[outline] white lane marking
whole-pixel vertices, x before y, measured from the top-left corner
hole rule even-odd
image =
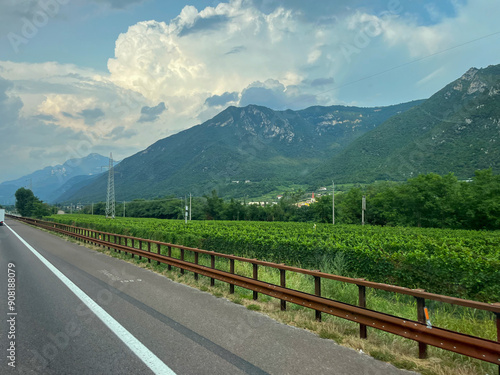
[[[102,321],[118,338],[136,354],[138,358],[156,374],[167,375],[175,375],[175,372],[165,364],[153,353],[129,332],[86,294],[46,259],[31,246],[9,226],[5,224],[22,243],[51,271]]]

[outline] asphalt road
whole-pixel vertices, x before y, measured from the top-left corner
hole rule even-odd
[[[7,226],[0,226],[0,313],[2,317],[0,327],[1,374],[208,374],[326,374],[393,375],[409,373],[350,349],[336,345],[333,341],[321,339],[314,334],[278,323],[263,315],[231,302],[174,282],[152,272],[66,241],[56,236],[8,219]],[[9,305],[8,287],[10,287],[10,300],[16,305]],[[26,243],[17,237],[9,228],[16,232]]]

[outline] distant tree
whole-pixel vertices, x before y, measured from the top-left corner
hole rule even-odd
[[[30,189],[23,188],[19,188],[15,194],[16,202],[15,206],[18,212],[22,216],[29,217],[33,211],[36,198],[33,193]]]
[[[210,197],[208,194],[203,196],[207,200],[207,204],[205,210],[206,218],[209,220],[218,220],[222,219],[222,216],[224,208],[224,203],[223,199],[218,197],[216,189],[213,189]]]
[[[43,216],[47,216],[54,213],[54,208],[45,203],[43,203],[40,199],[36,197],[30,189],[20,188],[15,192],[16,202],[15,207],[21,216],[42,218]]]
[[[357,224],[361,223],[361,208],[363,192],[360,187],[356,187],[349,190],[348,192],[339,194],[336,198],[336,218],[338,216],[338,222],[342,224]]]
[[[333,204],[331,195],[325,195],[318,198],[316,202],[310,206],[314,213],[314,220],[323,223],[332,223],[332,204]]]
[[[467,217],[469,226],[474,229],[500,229],[500,175],[494,175],[491,169],[476,172],[472,182],[466,183],[467,195],[469,199],[467,203]]]
[[[33,209],[30,216],[37,218],[43,218],[44,216],[48,216],[52,214],[56,213],[56,209],[52,207],[46,203],[43,203],[42,201],[36,200],[33,205]]]
[[[225,204],[224,203],[224,207],[223,216],[224,220],[243,220],[245,216],[245,207],[242,203],[231,198],[230,202]]]

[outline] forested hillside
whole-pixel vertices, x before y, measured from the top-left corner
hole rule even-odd
[[[433,172],[440,174],[452,172],[458,177],[464,179],[472,178],[476,169],[492,168],[497,174],[500,170],[500,86],[500,64],[483,69],[472,68],[460,78],[445,87],[423,103],[402,114],[396,115],[380,126],[356,140],[342,152],[332,158],[308,177],[308,181],[316,181],[320,184],[333,179],[338,182],[369,182],[377,180],[397,180],[402,181],[420,174]]]

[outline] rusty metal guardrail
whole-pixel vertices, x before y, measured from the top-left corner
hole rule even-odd
[[[251,259],[130,236],[116,234],[47,221],[9,216],[14,219],[100,246],[142,257],[162,263],[167,264],[168,268],[177,267],[182,274],[186,271],[193,272],[196,280],[200,274],[211,279],[211,286],[216,279],[229,284],[230,293],[234,293],[234,285],[253,291],[253,299],[257,299],[259,293],[267,295],[281,300],[281,309],[285,311],[287,302],[304,306],[315,310],[316,319],[321,322],[321,314],[325,313],[355,322],[360,324],[360,338],[367,338],[367,327],[382,330],[418,342],[419,346],[419,358],[427,358],[427,344],[436,347],[495,364],[500,366],[500,303],[490,304],[430,293],[417,289],[412,289],[391,285],[372,282],[362,279],[356,279],[269,262]],[[425,311],[425,300],[432,300],[493,312],[496,316],[497,342],[436,327],[431,328],[426,324]],[[366,287],[413,296],[417,302],[417,321],[409,320],[368,309],[366,307]],[[357,285],[359,293],[357,306],[321,297],[321,279],[329,279]],[[310,275],[314,277],[315,295],[286,288],[286,271]],[[280,270],[280,285],[271,284],[258,279],[258,266],[270,267]],[[252,264],[253,272],[252,278],[235,274],[235,260]],[[216,257],[229,259],[230,272],[216,269]],[[207,267],[199,264],[199,254],[210,255],[211,266]],[[185,261],[185,251],[194,253],[194,262]],[[180,250],[180,258],[172,257],[172,247]],[[162,254],[162,248],[166,251],[166,255]],[[146,243],[147,250],[142,249]]]

